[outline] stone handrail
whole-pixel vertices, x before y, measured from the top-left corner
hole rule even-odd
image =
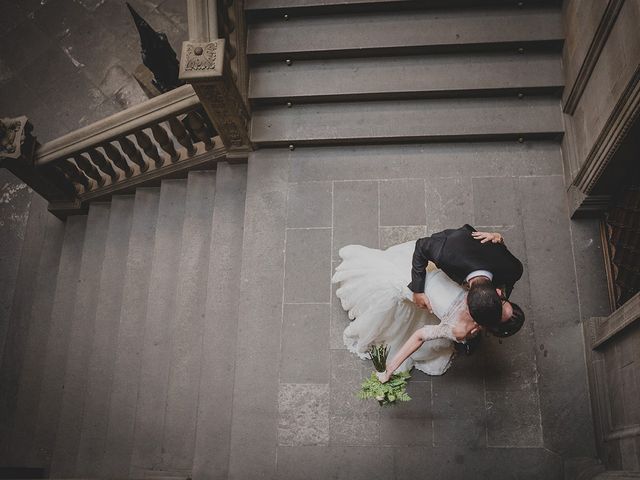
[[[93,147],[159,123],[171,117],[196,109],[200,103],[199,99],[190,85],[186,85],[134,106],[72,132],[39,147],[36,152],[36,165],[44,165],[62,157],[69,157]]]

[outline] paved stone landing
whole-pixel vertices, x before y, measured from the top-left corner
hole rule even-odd
[[[563,458],[594,454],[580,330],[570,227],[566,211],[559,147],[553,143],[492,143],[486,144],[326,148],[257,151],[250,158],[245,254],[243,289],[239,330],[246,339],[260,338],[260,345],[250,340],[238,350],[230,467],[231,478],[415,478],[428,473],[438,478],[562,478]],[[373,368],[350,353],[342,345],[342,331],[350,322],[335,298],[330,279],[340,247],[354,242],[379,249],[462,223],[503,232],[509,248],[521,259],[526,269],[511,298],[524,308],[529,319],[519,335],[502,341],[486,337],[475,356],[456,358],[450,370],[440,378],[414,372],[408,390],[414,401],[387,410],[354,397],[362,380]],[[248,435],[251,425],[258,434]]]

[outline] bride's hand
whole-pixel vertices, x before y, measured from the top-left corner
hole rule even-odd
[[[386,383],[390,378],[390,374],[387,373],[387,371],[383,372],[376,372],[376,376],[381,383]]]
[[[481,243],[485,243],[489,242],[503,244],[504,240],[501,234],[496,232],[491,233],[487,232],[479,232],[477,231],[472,233],[473,238],[480,241]]]
[[[428,297],[423,293],[413,293],[413,301],[419,308],[423,308],[428,310],[429,312],[433,313]]]

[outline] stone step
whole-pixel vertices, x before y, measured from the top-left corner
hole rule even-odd
[[[87,215],[67,217],[52,310],[49,333],[46,343],[38,408],[35,418],[35,427],[28,457],[27,465],[42,468],[48,467],[58,424],[57,421],[60,411],[65,375],[65,368],[70,338],[71,327],[76,300],[84,240],[87,223]]]
[[[442,9],[477,7],[477,0],[431,0],[427,2],[423,0],[246,0],[245,5],[245,12],[249,21],[254,21],[266,18],[283,18],[286,14],[290,18],[297,16],[331,14],[361,11],[390,11],[427,9],[431,10]],[[484,0],[481,8],[489,8],[497,6],[517,6],[521,8],[529,8],[533,6],[548,5],[558,5],[562,3],[557,0],[531,0],[519,3],[512,0]]]
[[[221,161],[217,166],[215,199],[209,256],[207,293],[202,342],[205,347],[202,358],[195,447],[193,458],[193,480],[228,479],[229,442],[231,431],[231,416],[232,410],[238,316],[238,305],[240,298],[240,272],[241,268],[247,171],[246,165],[231,165]]]
[[[20,377],[16,400],[16,411],[13,417],[13,428],[10,438],[9,460],[11,465],[28,465],[28,455],[35,431],[42,378],[45,367],[47,340],[50,334],[52,310],[61,260],[61,254],[66,225],[56,217],[48,213],[42,221],[46,225],[45,236],[35,281],[33,297],[29,300],[31,304],[28,337],[24,349],[22,368],[19,372]]]
[[[255,109],[253,113],[251,137],[255,144],[265,146],[319,144],[395,143],[411,141],[452,141],[486,139],[557,138],[563,131],[558,98],[539,97],[527,97],[523,99],[486,98],[409,100],[386,102],[333,103],[300,105],[289,108],[285,106],[273,106]]]
[[[135,409],[135,425],[131,457],[130,476],[135,476],[138,470],[162,464],[162,442],[164,430],[164,414],[167,398],[167,388],[170,370],[170,354],[171,324],[175,313],[176,299],[177,274],[180,263],[181,243],[187,191],[187,182],[183,180],[164,180],[161,185],[153,258],[150,277],[149,292],[141,353],[137,403]]]
[[[207,288],[216,181],[216,171],[195,171],[188,174],[186,204],[177,281],[175,313],[171,321],[170,348],[167,352],[170,368],[165,415],[161,468],[171,471],[190,471],[193,463],[198,405],[198,393],[200,381]],[[211,402],[210,398],[203,398],[202,402]],[[211,345],[203,345],[208,350]],[[212,373],[206,369],[205,375]]]
[[[539,48],[559,51],[563,41],[563,32],[560,9],[552,7],[542,7],[529,9],[507,8],[476,10],[410,11],[339,14],[263,21],[249,26],[247,50],[251,62],[274,60],[346,57],[361,57],[375,55],[392,55],[450,51],[462,51],[494,49],[505,49],[515,52],[522,48],[526,51]]]
[[[110,396],[111,392],[123,294],[123,290],[134,203],[134,197],[121,195],[112,198],[108,228],[106,232],[106,243],[103,266],[100,279],[93,342],[90,346],[90,354],[88,365],[86,392],[83,414],[79,419],[82,423],[76,426],[77,444],[77,455],[73,458],[70,451],[70,461],[75,463],[75,476],[88,477],[96,474],[95,466],[101,460],[108,422]]]
[[[303,103],[324,101],[423,98],[496,94],[516,96],[520,91],[526,94],[543,93],[560,95],[563,84],[561,57],[554,53],[532,53],[523,55],[508,53],[489,53],[462,54],[319,60],[299,60],[288,66],[281,61],[257,65],[251,70],[249,97],[253,104],[284,103],[288,102]]]
[[[123,282],[123,293],[117,344],[115,348],[114,370],[109,403],[107,432],[102,452],[96,452],[94,469],[99,478],[128,478],[134,431],[136,405],[139,387],[142,346],[144,342],[144,330],[154,249],[160,192],[160,188],[140,188],[136,189],[132,224],[127,252],[125,276]]]
[[[0,320],[3,324],[0,329],[7,333],[0,340],[5,346],[0,345],[0,461],[4,463],[8,462],[11,434],[17,406],[16,402],[19,383],[19,375],[24,359],[24,348],[28,340],[31,312],[31,303],[35,292],[34,288],[43,244],[45,239],[47,210],[46,201],[37,195],[33,195],[29,210],[27,222],[24,232],[24,239],[21,252],[11,307],[8,317]]]
[[[57,425],[50,469],[50,475],[59,477],[74,476],[75,470],[75,462],[82,423],[89,374],[88,367],[95,330],[96,314],[100,288],[100,281],[104,260],[107,230],[110,216],[110,204],[94,203],[89,209],[76,297],[71,323],[71,327],[68,333],[69,337],[64,378],[62,386],[63,393],[59,414],[55,417]]]

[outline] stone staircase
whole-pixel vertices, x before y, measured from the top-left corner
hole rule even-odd
[[[330,218],[319,229],[332,228],[329,259],[346,243],[380,246],[379,233],[380,221],[380,208],[363,215],[366,205],[379,205],[381,192],[365,182],[392,178],[447,190],[470,188],[471,178],[497,172],[505,176],[560,177],[563,125],[559,99],[563,88],[561,54],[563,41],[560,1],[489,1],[480,9],[473,1],[355,0],[245,0],[250,66],[251,139],[255,147],[246,166],[218,164],[217,171],[191,172],[187,180],[164,180],[160,188],[139,188],[133,196],[118,196],[109,204],[92,204],[88,215],[70,217],[64,225],[48,214],[42,200],[33,199],[9,329],[0,367],[0,464],[48,468],[50,477],[121,478],[276,478],[279,366],[285,282],[285,246],[298,184],[344,182],[339,188],[330,185]],[[282,479],[301,462],[293,453],[277,460]],[[434,216],[401,224],[434,230],[442,227]],[[447,220],[464,224],[464,214],[453,210]],[[354,214],[335,220],[338,204]],[[541,426],[530,443],[540,448]],[[556,430],[570,431],[561,421]]]
[[[230,410],[230,401],[217,403],[212,413],[197,398],[210,396],[213,386],[230,388],[234,379],[219,367],[229,361],[224,353],[233,348],[233,334],[219,336],[225,325],[236,325],[247,166],[219,163],[216,171],[192,171],[186,179],[164,180],[159,188],[144,188],[129,196],[116,196],[110,204],[92,204],[87,216],[70,216],[65,225],[46,212],[46,203],[36,195],[31,207],[9,329],[4,347],[1,370],[2,465],[44,468],[52,478],[188,478],[195,465],[204,464]]]
[[[253,107],[252,140],[258,146],[359,144],[440,141],[557,139],[563,131],[558,99],[563,85],[560,53],[563,39],[560,7],[548,2],[501,2],[480,8],[465,7],[463,2],[449,2],[449,8],[433,7],[431,2],[341,2],[337,1],[313,2],[294,0],[275,2],[248,0],[247,13],[250,22],[248,36],[248,55],[252,65],[249,96]]]

